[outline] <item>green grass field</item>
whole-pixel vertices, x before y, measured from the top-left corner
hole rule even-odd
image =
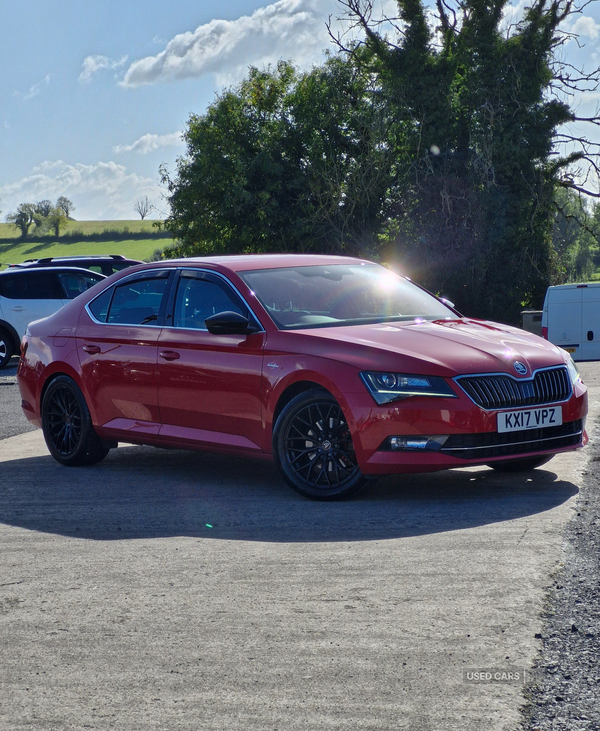
[[[120,221],[70,221],[60,237],[48,236],[37,238],[33,235],[24,241],[18,237],[19,233],[15,226],[6,223],[0,224],[0,270],[5,268],[9,263],[19,263],[26,260],[45,257],[99,254],[119,254],[131,259],[148,260],[157,249],[162,249],[171,243],[171,239],[160,235],[151,220],[140,220]],[[148,238],[127,238],[128,234],[138,235],[147,232]],[[94,236],[102,236],[102,240],[89,240]]]

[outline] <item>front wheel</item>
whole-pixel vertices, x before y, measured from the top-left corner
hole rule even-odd
[[[276,463],[284,479],[295,491],[308,498],[319,500],[333,500],[351,497],[364,489],[366,481],[358,466],[349,426],[340,406],[330,393],[321,389],[312,389],[298,395],[285,406],[278,418],[273,432],[273,451]]]
[[[109,448],[104,445],[94,430],[88,408],[82,393],[73,380],[66,376],[59,376],[49,385],[42,402],[42,428],[47,446],[52,456],[63,465],[71,466],[90,465],[99,462],[108,454]]]
[[[0,329],[0,369],[6,367],[9,363],[11,359],[13,353],[13,349],[11,341],[8,335],[4,330]]]
[[[502,461],[488,463],[488,466],[500,472],[516,472],[529,471],[541,466],[551,460],[554,455],[544,455],[544,456]]]

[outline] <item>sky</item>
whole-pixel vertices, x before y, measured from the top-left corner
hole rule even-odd
[[[331,15],[334,29],[341,9],[336,0],[223,0],[217,3],[193,0],[0,0],[0,220],[22,203],[67,196],[75,203],[74,217],[79,220],[136,219],[133,201],[146,195],[157,206],[153,217],[162,218],[169,212],[159,180],[159,166],[164,163],[173,174],[177,158],[186,152],[180,136],[191,114],[203,114],[218,93],[244,79],[250,65],[262,68],[283,58],[305,70],[323,61],[325,49],[334,50],[325,24]],[[585,65],[589,71],[600,64],[600,0],[593,0],[568,28],[578,33],[580,42],[571,41],[564,48],[565,60]],[[582,117],[597,113],[600,93],[591,93],[574,100]],[[510,19],[519,18],[525,1],[510,9]],[[376,0],[392,9],[394,0]]]

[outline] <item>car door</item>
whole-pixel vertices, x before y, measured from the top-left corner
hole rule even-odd
[[[246,304],[226,279],[217,274],[196,269],[182,269],[173,287],[172,302],[165,327],[161,331],[158,344],[159,406],[161,421],[160,436],[174,443],[206,445],[252,451],[260,450],[262,430],[261,387],[263,353],[265,334],[256,320],[257,333],[217,335],[209,333],[205,324],[206,318],[219,312],[232,311],[254,318]]]
[[[105,433],[121,439],[134,434],[157,435],[160,427],[157,388],[157,346],[170,278],[174,270],[152,269],[121,280],[89,303],[82,313],[77,332],[77,345],[82,374],[82,381],[87,391],[88,402],[96,425]]]
[[[3,275],[2,280],[3,310],[5,319],[14,327],[19,337],[23,336],[30,322],[49,316],[58,310],[68,301],[64,295],[53,272],[43,271],[27,271]]]
[[[581,288],[582,296],[582,335],[581,360],[600,360],[600,286],[595,284],[591,284]]]

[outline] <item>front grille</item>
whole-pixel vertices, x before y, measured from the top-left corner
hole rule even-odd
[[[518,379],[508,375],[494,375],[460,376],[455,379],[458,384],[476,404],[487,410],[501,409],[515,407],[542,405],[567,400],[571,394],[571,385],[566,367],[557,367],[536,372],[533,378],[527,379]]]
[[[491,457],[512,456],[525,453],[546,452],[554,451],[561,448],[580,445],[582,441],[583,431],[582,419],[559,426],[506,433],[491,432],[472,434],[458,434],[450,436],[440,451],[445,454],[464,459],[474,459],[483,460]]]

